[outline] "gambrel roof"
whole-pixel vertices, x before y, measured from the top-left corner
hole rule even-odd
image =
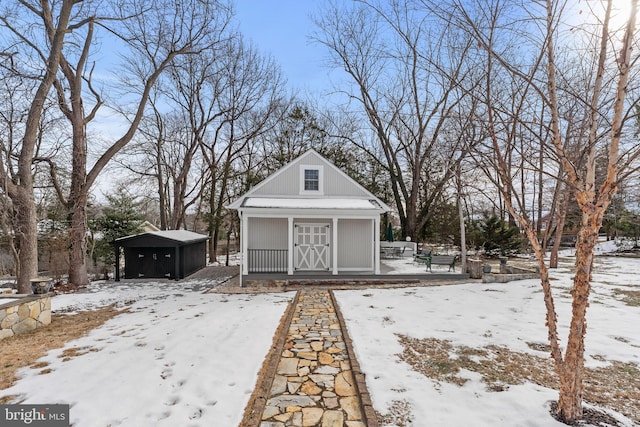
[[[281,209],[315,209],[352,210],[386,212],[391,210],[386,204],[363,187],[341,170],[314,150],[310,149],[271,175],[227,206],[231,209],[256,208]],[[309,169],[320,170],[320,182],[319,189],[315,191],[307,191],[303,190],[304,182],[304,171]]]

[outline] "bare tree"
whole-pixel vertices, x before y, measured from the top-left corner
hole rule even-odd
[[[99,2],[66,0],[53,3],[46,1],[33,2],[20,0],[0,14],[0,22],[8,36],[1,50],[9,55],[12,66],[30,64],[22,74],[38,83],[27,117],[15,174],[10,175],[4,162],[0,170],[6,191],[16,208],[21,271],[19,286],[22,292],[29,290],[29,279],[37,273],[37,239],[32,168],[38,137],[38,125],[51,88],[55,86],[57,103],[71,126],[72,172],[68,194],[52,173],[51,178],[59,196],[69,208],[70,262],[69,281],[77,286],[88,282],[86,264],[86,208],[89,192],[97,177],[114,155],[131,140],[144,114],[149,93],[164,70],[179,56],[196,55],[218,42],[217,37],[229,21],[230,8],[219,2],[194,0],[177,3],[165,0],[149,2],[111,2],[105,5]],[[96,47],[95,35],[99,29],[110,40],[119,40],[128,55],[128,73],[120,74],[127,83],[139,81],[135,86],[128,86],[125,99],[135,105],[127,116],[129,125],[122,135],[99,152],[89,152],[99,144],[89,144],[87,127],[94,119],[104,100],[95,83],[91,53]],[[89,154],[97,158],[88,171]],[[42,160],[52,163],[52,158]]]
[[[447,188],[447,184],[455,174],[456,166],[467,153],[469,141],[464,140],[458,128],[449,125],[452,113],[461,108],[461,102],[466,95],[459,90],[459,81],[474,80],[474,70],[468,67],[467,54],[471,46],[470,38],[459,32],[451,31],[444,22],[432,18],[429,9],[415,7],[412,1],[387,2],[362,0],[347,8],[331,7],[316,21],[319,31],[316,40],[326,46],[331,53],[333,66],[344,69],[353,84],[351,88],[342,89],[350,99],[359,105],[376,139],[374,146],[355,140],[351,141],[376,159],[389,175],[391,191],[401,222],[403,235],[416,239],[430,217],[433,206]],[[375,157],[379,148],[383,156]]]
[[[285,95],[280,69],[271,58],[260,54],[253,46],[248,45],[239,35],[230,39],[226,46],[225,61],[221,69],[218,96],[215,100],[216,111],[220,112],[211,125],[201,146],[201,150],[210,173],[211,180],[208,190],[208,216],[209,232],[211,237],[209,254],[211,262],[215,260],[219,235],[226,212],[224,206],[230,200],[229,185],[236,172],[235,165],[243,154],[247,146],[251,144],[261,135],[274,126],[282,110],[280,106]]]
[[[117,158],[120,165],[140,179],[141,187],[153,186],[157,189],[155,194],[145,191],[145,197],[157,203],[159,223],[161,230],[187,228],[187,210],[198,204],[209,181],[209,172],[201,158],[200,151],[201,139],[192,125],[195,117],[180,109],[166,113],[160,112],[155,101],[151,102],[154,111],[141,126],[138,137]]]
[[[610,204],[625,171],[640,154],[637,144],[625,144],[624,131],[637,99],[629,100],[627,95],[638,88],[630,86],[632,72],[636,73],[638,41],[636,30],[637,0],[632,1],[631,13],[624,31],[614,33],[609,27],[613,1],[603,1],[603,12],[587,28],[573,27],[574,38],[568,39],[562,31],[564,27],[563,16],[569,5],[564,1],[545,0],[518,12],[519,21],[506,17],[508,24],[502,21],[505,3],[498,1],[481,1],[472,4],[454,0],[455,16],[460,18],[459,25],[472,33],[486,56],[486,84],[477,96],[486,106],[485,136],[492,148],[493,177],[504,196],[507,208],[526,235],[537,258],[546,309],[546,322],[552,355],[560,382],[557,417],[570,424],[582,417],[582,402],[584,371],[584,341],[592,271],[594,266],[594,250],[605,211]],[[557,328],[558,323],[545,255],[525,192],[510,166],[509,156],[500,140],[505,131],[497,117],[502,111],[494,92],[497,88],[493,83],[498,72],[505,72],[526,88],[529,96],[541,100],[546,111],[545,122],[548,137],[537,140],[549,154],[545,164],[545,173],[559,181],[558,189],[565,188],[559,199],[574,198],[582,215],[576,246],[575,274],[571,293],[573,300],[568,340],[563,353]],[[502,30],[515,38],[520,54],[527,45],[530,66],[524,68],[515,62],[499,36]],[[586,77],[567,86],[561,82],[571,73],[564,66],[575,67],[577,61],[590,67]],[[558,54],[564,43],[570,43],[573,51],[582,46],[580,60],[561,61]],[[578,136],[569,144],[570,128],[579,129]],[[598,153],[602,153],[604,167],[598,168]],[[569,114],[576,111],[576,99],[583,114]],[[526,13],[530,13],[531,21],[522,20]],[[588,52],[597,52],[591,62]],[[569,50],[563,50],[562,55],[569,55]]]
[[[13,10],[5,9],[0,16],[0,22],[11,39],[9,43],[19,51],[14,56],[25,55],[21,60],[22,64],[27,63],[32,59],[42,65],[40,73],[34,72],[31,76],[39,76],[36,89],[25,118],[24,130],[17,160],[17,165],[14,174],[10,174],[4,161],[0,163],[0,180],[7,195],[11,198],[16,214],[16,235],[20,249],[19,254],[20,274],[17,281],[18,292],[31,293],[30,279],[37,275],[38,252],[37,247],[37,222],[32,167],[35,150],[39,135],[39,125],[49,93],[55,81],[67,35],[73,32],[78,24],[72,17],[73,9],[79,3],[75,0],[63,0],[52,5],[46,1],[35,2],[21,1],[11,3]],[[37,29],[42,31],[43,36],[35,38],[25,28],[32,30],[31,22],[22,22],[23,15],[13,13],[17,10],[36,17],[41,26]],[[4,45],[0,50],[6,51]],[[38,46],[38,40],[43,41]]]
[[[220,2],[192,0],[177,3],[163,0],[149,2],[113,3],[114,9],[106,18],[98,16],[103,11],[100,7],[78,24],[76,30],[83,30],[80,51],[63,52],[60,63],[61,77],[55,84],[59,106],[71,125],[73,146],[71,186],[67,197],[60,190],[59,195],[68,207],[70,218],[69,238],[70,242],[69,265],[69,282],[75,285],[83,285],[88,283],[86,260],[87,200],[92,185],[113,156],[131,141],[144,115],[148,99],[152,89],[161,75],[178,57],[198,55],[219,42],[219,37],[229,21],[230,10]],[[93,65],[89,63],[91,50],[95,43],[94,34],[96,27],[103,28],[123,42],[130,52],[125,67],[124,81],[130,97],[135,94],[132,111],[126,117],[130,124],[124,134],[110,143],[102,152],[94,153],[98,158],[88,170],[88,145],[87,126],[95,117],[103,102],[100,92],[93,85]],[[92,100],[90,112],[84,112],[88,93]]]

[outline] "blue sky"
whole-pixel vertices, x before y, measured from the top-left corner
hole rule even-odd
[[[325,90],[329,90],[331,86],[329,76],[330,71],[326,66],[327,51],[320,44],[310,42],[309,37],[314,30],[314,25],[309,15],[314,14],[323,3],[312,0],[235,0],[236,15],[235,20],[245,37],[253,41],[260,51],[265,54],[271,54],[281,67],[290,89],[299,91],[303,93],[312,92],[316,93]]]

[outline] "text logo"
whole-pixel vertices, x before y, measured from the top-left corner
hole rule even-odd
[[[29,426],[32,427],[69,427],[69,405],[64,404],[42,405],[26,405],[20,404],[18,405],[0,405],[0,426],[7,427]]]

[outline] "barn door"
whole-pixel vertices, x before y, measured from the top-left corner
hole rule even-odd
[[[139,270],[138,277],[143,278],[172,278],[173,265],[173,248],[159,247],[161,248],[140,248],[138,253],[139,263]]]
[[[294,263],[296,270],[311,271],[316,271],[329,270],[330,250],[330,238],[329,225],[325,224],[296,224],[294,228]]]
[[[154,250],[155,260],[155,266],[157,277],[173,278],[172,275],[174,268],[174,248],[165,247],[163,248],[157,248]]]

